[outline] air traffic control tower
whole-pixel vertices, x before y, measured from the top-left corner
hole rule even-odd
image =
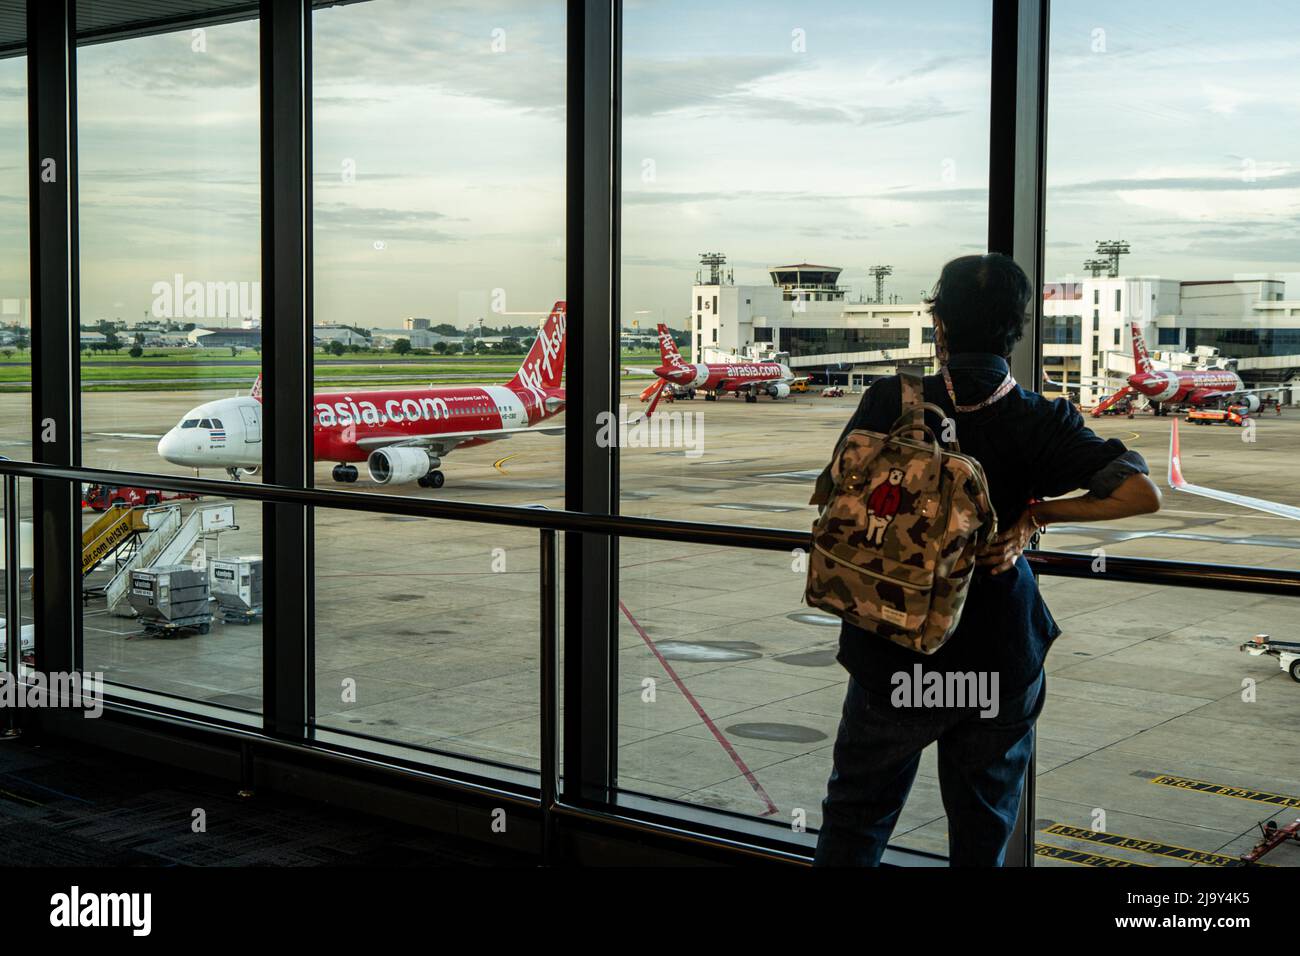
[[[783,301],[805,301],[843,302],[847,288],[837,284],[842,268],[800,263],[792,265],[772,267],[769,271],[773,285],[781,290]]]
[[[729,355],[747,355],[754,347],[770,349],[777,345],[773,335],[776,328],[806,324],[821,325],[826,322],[834,324],[840,320],[848,287],[839,284],[841,267],[801,263],[771,267],[768,271],[771,281],[770,285],[736,285],[729,272],[722,269],[725,259],[721,254],[709,254],[701,258],[703,265],[692,291],[692,361],[703,361]]]

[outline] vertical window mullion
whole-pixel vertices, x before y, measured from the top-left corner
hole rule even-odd
[[[75,150],[73,0],[29,0],[27,8],[30,238],[33,462],[58,466],[79,465],[79,367],[75,345],[76,264],[74,254]],[[36,538],[36,586],[34,600],[37,670],[71,672],[80,658],[80,603],[69,598],[80,591],[80,529],[77,487],[69,481],[37,480],[33,482],[33,516],[40,533]]]
[[[310,0],[295,3],[264,0],[260,4],[262,261],[263,343],[263,461],[266,482],[298,487],[308,485],[312,468],[306,413],[311,388],[307,299],[307,182],[310,163],[307,144]],[[307,731],[310,598],[310,531],[308,509],[302,506],[264,504],[265,620],[263,631],[263,706],[266,732],[280,737],[303,737]]]
[[[569,0],[567,22],[566,290],[568,333],[565,454],[566,508],[596,514],[613,514],[616,495],[616,451],[597,445],[597,414],[614,406],[616,346],[615,274],[617,197],[615,171],[616,118],[614,110],[617,0]],[[609,537],[587,534],[565,534],[565,672],[565,799],[608,800],[613,785],[615,701],[614,691],[617,542]]]
[[[1012,372],[1024,387],[1038,391],[1042,378],[1044,224],[1048,33],[1050,0],[993,0],[993,45],[990,116],[989,251],[1010,254],[1026,272],[1033,290],[1032,311],[1026,333],[1011,356]],[[1033,829],[1036,763],[1036,744],[1026,774],[1018,820],[1005,855],[1007,866],[1032,866],[1034,861]]]

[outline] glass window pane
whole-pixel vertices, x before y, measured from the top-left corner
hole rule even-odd
[[[557,0],[495,8],[379,1],[318,9],[313,13],[314,283],[316,482],[363,490],[493,501],[563,502],[562,438],[564,327],[562,310],[565,260],[565,5]]]
[[[26,56],[0,54],[0,196],[6,197],[0,203],[0,456],[18,459],[31,459],[30,245],[28,208],[27,69]]]
[[[316,728],[357,738],[490,762],[505,767],[536,770],[539,763],[539,691],[540,673],[539,534],[534,530],[317,508],[315,512]]]
[[[1291,421],[1300,351],[1300,249],[1294,235],[1296,125],[1278,119],[1293,115],[1300,65],[1287,38],[1300,28],[1300,11],[1288,6],[1245,2],[1224,18],[1222,8],[1201,1],[1173,8],[1108,1],[1097,4],[1054,6],[1051,29],[1045,309],[1050,335],[1044,339],[1045,393],[1077,402],[1097,434],[1121,440],[1142,454],[1167,495],[1160,514],[1102,526],[1053,529],[1045,541],[1049,547],[1291,568],[1299,566],[1291,523],[1300,512],[1293,482],[1280,479],[1300,451],[1300,432]],[[1175,430],[1185,491],[1174,491],[1168,480]]]
[[[77,54],[82,458],[87,467],[219,477],[253,477],[261,463],[261,406],[252,389],[260,374],[259,24],[247,20],[83,46]],[[119,686],[250,712],[261,711],[261,505],[172,493],[156,487],[123,487],[88,494],[83,514],[84,667]],[[251,568],[249,586],[240,587],[243,574]]]
[[[84,46],[77,53],[79,280],[82,399],[82,459],[86,466],[150,472],[253,476],[261,463],[261,404],[253,392],[261,372],[259,30],[255,19]],[[222,439],[172,431],[184,418],[210,418],[215,411],[231,426]]]
[[[198,702],[225,709],[260,712],[262,692],[262,576],[261,545],[262,507],[254,502],[175,494],[164,490],[127,487],[91,487],[83,496],[83,575],[84,669],[101,672],[109,684]],[[247,585],[239,586],[243,575],[250,575]]]
[[[564,506],[563,472],[565,215],[565,5],[556,0],[497,8],[378,0],[313,11],[313,54],[315,392],[312,415],[317,485],[518,505]],[[498,772],[535,769],[539,758],[537,532],[324,510],[316,512],[316,726],[319,733],[347,734],[369,746],[400,746],[494,763]]]
[[[1037,803],[1033,814],[1038,865],[1071,865],[1071,853],[1095,854],[1142,865],[1228,865],[1260,840],[1258,826],[1269,819],[1282,826],[1294,821],[1300,793],[1300,770],[1287,729],[1300,726],[1300,693],[1281,657],[1287,641],[1297,648],[1293,625],[1300,603],[1288,598],[1096,581],[1043,578],[1043,591],[1064,631],[1048,660],[1047,702],[1037,730]],[[1300,852],[1281,846],[1264,861],[1277,866],[1300,866]],[[1256,633],[1269,635],[1266,646],[1252,643]],[[1257,652],[1242,653],[1243,643]]]
[[[618,779],[622,789],[776,821],[786,827],[802,819],[810,830],[818,827],[847,676],[835,660],[840,622],[803,604],[804,571],[797,555],[621,539],[619,548],[621,572],[618,645]]]
[[[991,5],[927,1],[907,8],[823,2],[798,8],[769,3],[639,4],[624,9],[621,315],[622,336],[620,508],[626,514],[809,530],[815,515],[808,496],[865,387],[901,368],[930,369],[934,353],[931,320],[922,300],[948,259],[986,249]],[[677,546],[620,541],[619,782],[628,790],[731,810],[789,825],[802,814],[810,830],[818,825],[847,676],[835,660],[839,622],[803,604],[804,569],[797,555]]]

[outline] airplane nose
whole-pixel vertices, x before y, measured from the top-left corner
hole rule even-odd
[[[172,428],[160,440],[157,447],[158,454],[163,459],[173,463],[174,456],[176,455],[179,438],[176,433],[176,429]]]

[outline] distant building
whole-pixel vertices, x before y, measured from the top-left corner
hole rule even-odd
[[[371,330],[372,340],[376,347],[391,348],[398,339],[406,339],[413,348],[424,349],[431,349],[439,342],[452,342],[459,344],[461,338],[444,336],[424,329],[375,329]]]
[[[210,330],[202,328],[196,328],[188,333],[187,340],[192,344],[201,348],[228,348],[253,349],[261,346],[261,329],[224,329]]]
[[[1072,384],[1071,398],[1092,406],[1106,393],[1095,379],[1124,377],[1134,372],[1130,325],[1136,323],[1154,358],[1172,368],[1220,365],[1235,368],[1247,385],[1287,384],[1300,389],[1300,300],[1286,300],[1284,282],[1273,279],[1189,281],[1146,276],[1082,277],[1043,285],[1043,362],[1048,379]],[[837,267],[801,264],[770,269],[770,285],[737,285],[719,273],[700,277],[691,290],[691,361],[725,361],[732,356],[787,359],[795,373],[812,373],[824,380],[860,388],[903,367],[925,370],[934,367],[933,323],[924,303],[849,301]],[[1043,385],[1044,393],[1056,397],[1062,390]]]
[[[428,330],[431,325],[431,320],[424,318],[409,317],[404,320],[404,328],[411,331],[422,330]]]
[[[370,337],[362,334],[350,327],[330,325],[318,325],[313,327],[313,338],[316,345],[327,345],[333,342],[340,342],[345,346],[356,345],[360,347],[368,347],[371,343]]]
[[[643,331],[623,329],[620,334],[620,347],[624,349],[650,349],[657,348],[658,342],[658,334]]]

